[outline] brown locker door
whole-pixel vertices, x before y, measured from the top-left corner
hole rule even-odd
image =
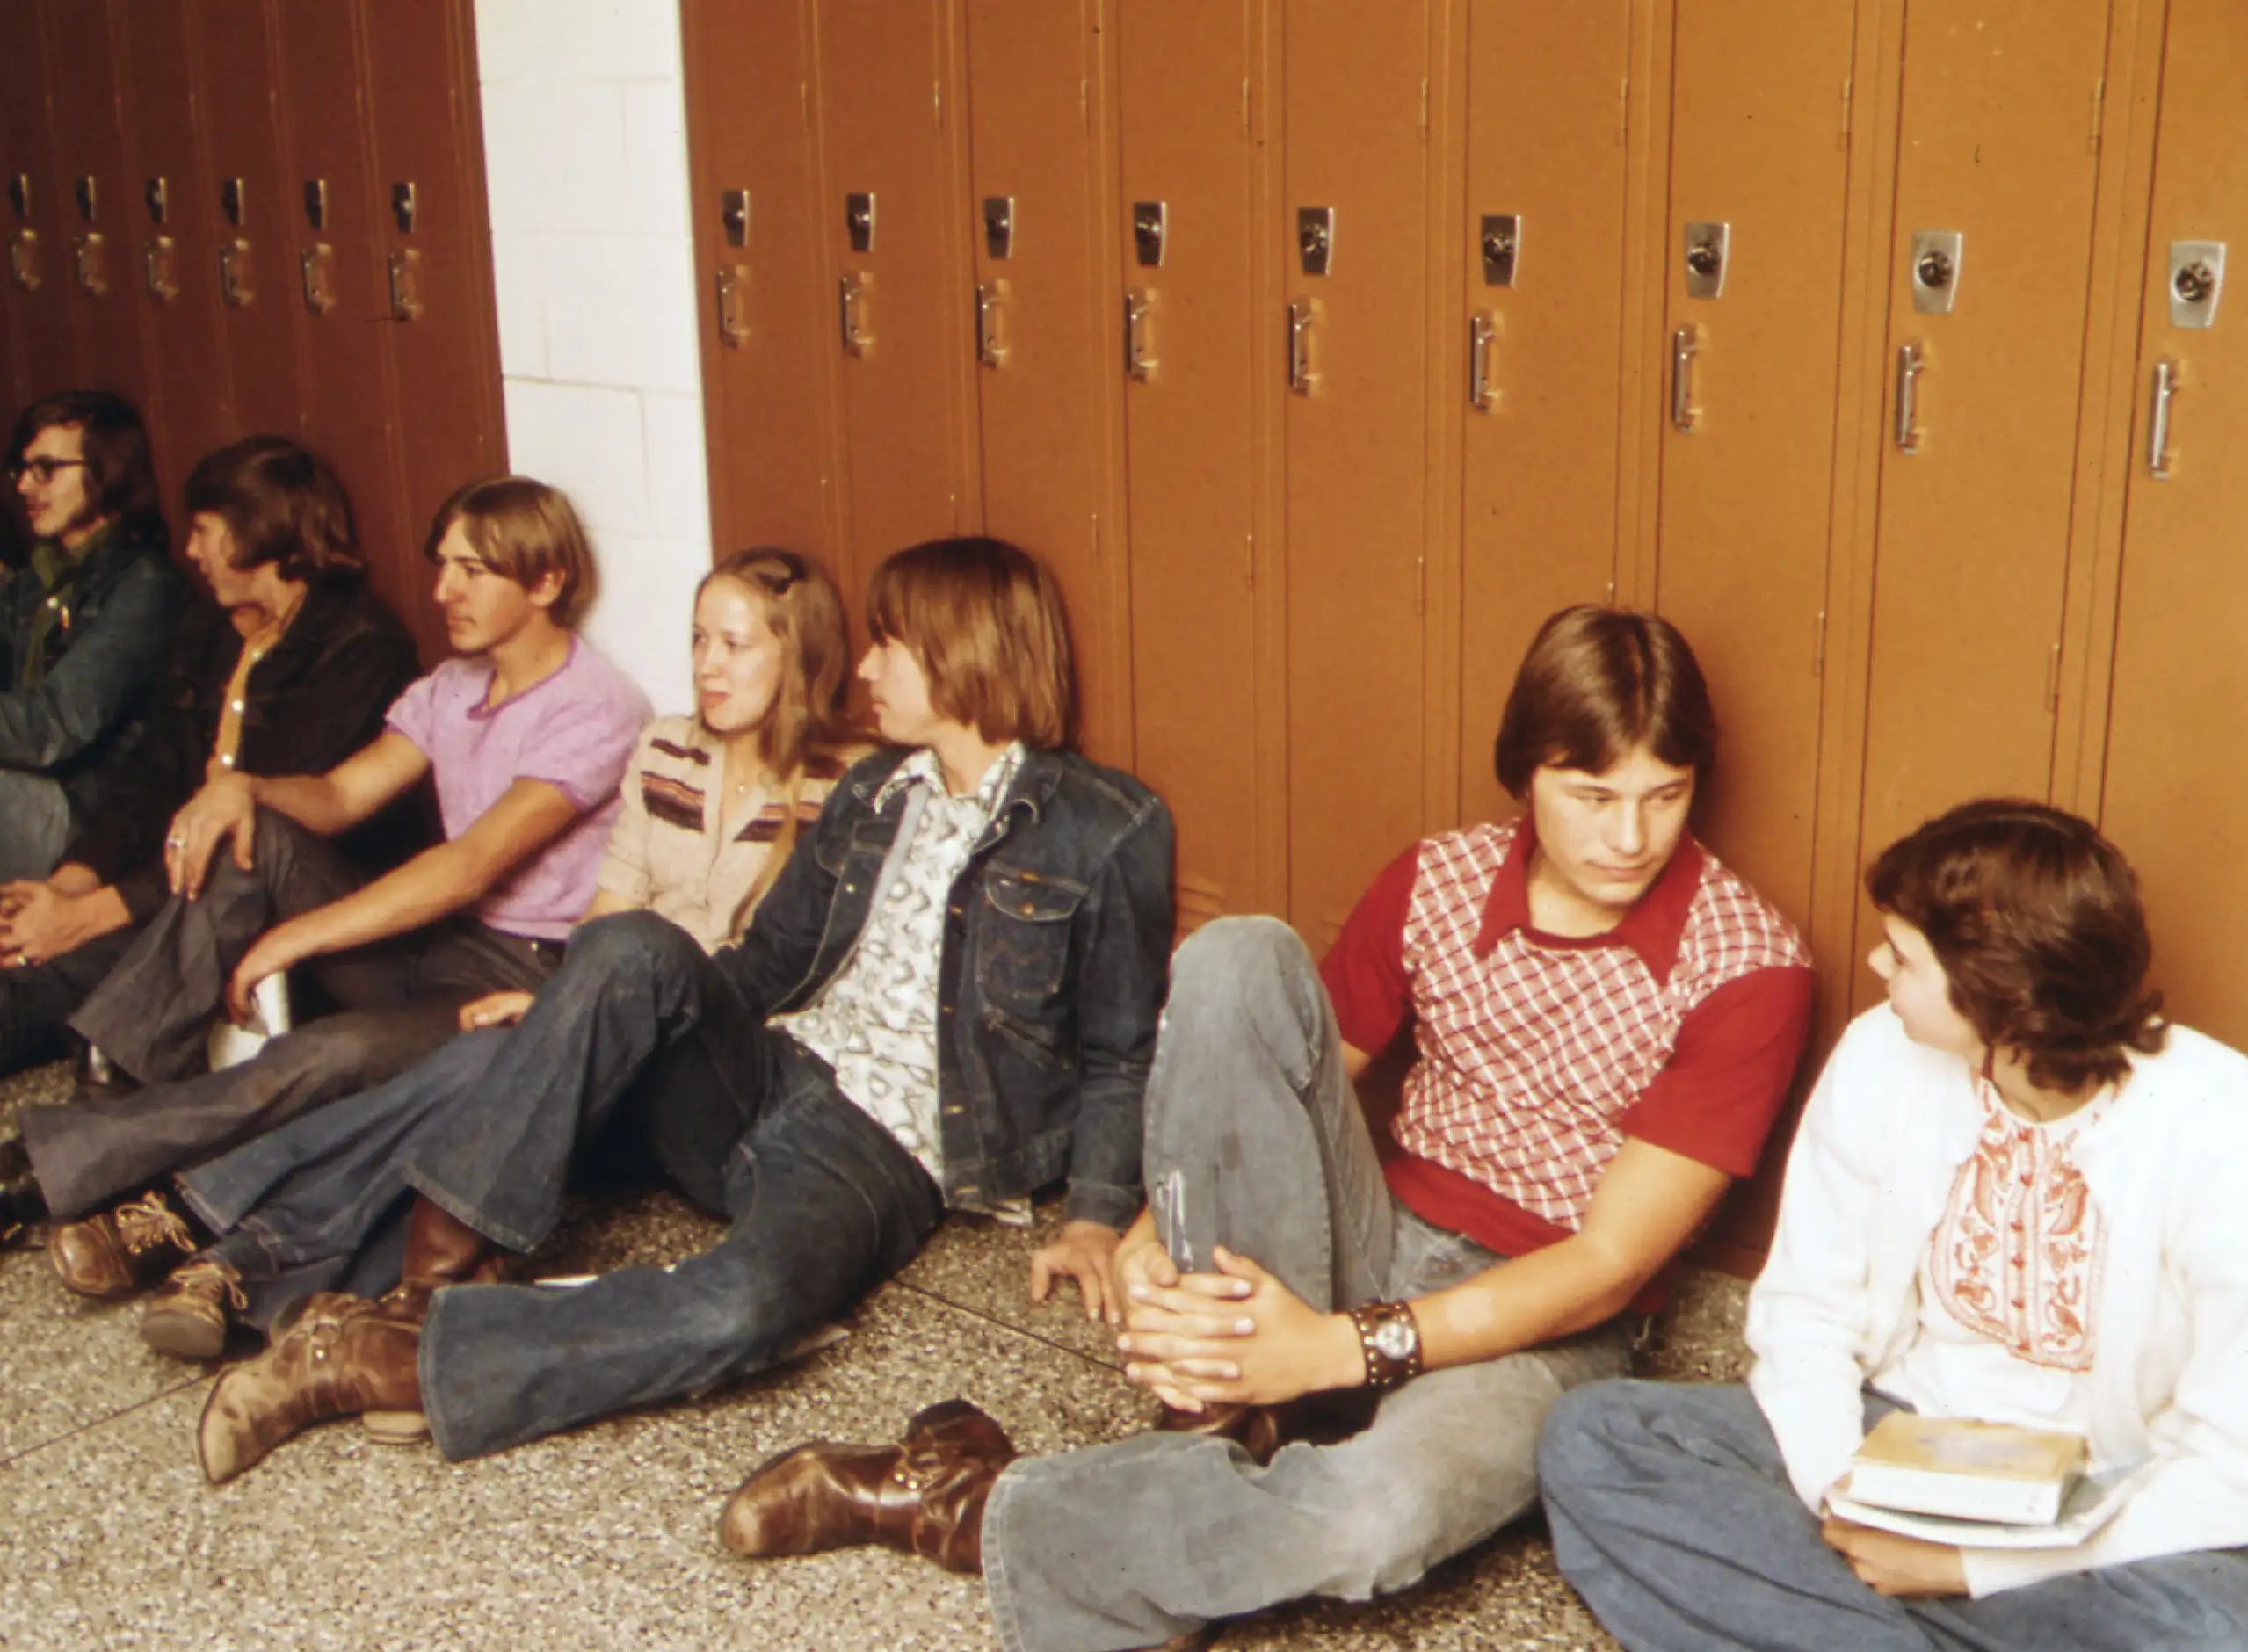
[[[75,214],[54,151],[48,75],[40,9],[28,4],[0,4],[0,134],[6,149],[0,163],[11,198],[5,212],[10,284],[20,346],[25,401],[74,388],[80,382],[81,372],[70,322],[67,206]],[[20,209],[12,199],[19,179],[25,203]]]
[[[1673,47],[1670,210],[1664,253],[1668,371],[1648,378],[1670,397],[1663,435],[1657,606],[1687,635],[1706,672],[1725,738],[1711,786],[1696,808],[1697,834],[1800,925],[1809,916],[1819,706],[1820,616],[1824,605],[1847,160],[1841,131],[1854,33],[1853,0],[1757,0],[1756,4],[1693,0],[1678,7]],[[1688,283],[1722,282],[1715,297],[1691,294]]]
[[[1543,0],[1475,0],[1468,14],[1468,151],[1463,310],[1457,336],[1470,361],[1464,466],[1460,777],[1462,819],[1490,819],[1515,811],[1493,774],[1491,746],[1517,666],[1535,629],[1552,611],[1572,603],[1606,600],[1614,577],[1626,151],[1619,93],[1629,67],[1629,0],[1555,7]]]
[[[1861,851],[1868,856],[1944,808],[1980,794],[2046,795],[2050,783],[2056,676],[2075,463],[2096,165],[2091,124],[2106,63],[2107,8],[2009,0],[1980,7],[1973,27],[1957,26],[1924,0],[1906,16],[1895,215],[1888,265],[1889,372],[1881,478]],[[1910,381],[1911,452],[1899,442],[1898,360],[1910,349],[1922,365]],[[1958,252],[1915,242],[1927,231],[1960,235]],[[1860,981],[1859,1001],[1870,1001],[1879,983]],[[1949,314],[1920,309],[1918,302],[1952,302]],[[1917,279],[1921,269],[1947,283],[1939,289]]]
[[[2248,996],[2241,984],[2240,937],[2248,928],[2248,858],[2243,851],[2244,786],[2230,735],[2248,695],[2248,560],[2240,554],[2248,518],[2248,39],[2236,0],[2170,0],[2137,380],[2139,407],[2132,454],[2101,822],[2137,867],[2155,939],[2154,975],[2171,1015],[2237,1046],[2248,1046]],[[2226,267],[2214,301],[2173,302],[2181,272],[2187,294],[2215,267],[2209,243],[2223,243]],[[2153,474],[2157,377],[2165,369],[2175,388],[2167,406],[2161,478]]]
[[[1347,0],[1295,0],[1286,9],[1282,222],[1269,227],[1284,262],[1288,309],[1268,319],[1293,332],[1286,415],[1290,917],[1317,953],[1323,950],[1374,874],[1420,833],[1423,771],[1422,584],[1426,512],[1427,147],[1423,110],[1430,69],[1426,4],[1357,4]],[[1306,273],[1303,248],[1321,235],[1301,214],[1331,209],[1327,274]]]
[[[234,389],[237,433],[300,434],[304,399],[294,257],[295,212],[277,119],[276,65],[266,0],[201,0],[202,112],[212,167],[211,188],[223,332]]]
[[[840,541],[835,518],[833,371],[835,340],[833,290],[821,279],[820,243],[828,223],[820,212],[809,101],[809,12],[804,0],[689,0],[683,11],[704,388],[714,533],[720,553],[761,543],[799,549],[837,569]]]
[[[974,247],[984,530],[1035,550],[1053,566],[1067,596],[1078,663],[1083,746],[1092,757],[1129,767],[1132,760],[1128,670],[1128,597],[1115,505],[1116,281],[1102,253],[1111,197],[1097,168],[1102,83],[1092,0],[966,0],[970,151],[969,225]]]
[[[127,198],[120,201],[112,277],[140,308],[147,328],[155,401],[162,405],[166,438],[155,454],[168,507],[176,508],[178,488],[197,460],[237,434],[222,327],[213,225],[218,209],[199,129],[199,94],[192,71],[199,52],[193,11],[185,0],[111,0],[123,59],[121,78],[130,111]]]
[[[1241,96],[1254,74],[1250,0],[1124,0],[1113,14],[1120,73],[1120,161],[1123,278],[1138,316],[1141,366],[1128,373],[1125,395],[1135,772],[1165,797],[1178,823],[1178,917],[1185,930],[1226,913],[1258,908],[1258,630],[1251,557],[1256,490],[1252,338],[1269,317],[1252,288],[1254,155]],[[1159,240],[1135,234],[1135,214],[1161,229]]]
[[[354,7],[323,0],[280,0],[278,15],[282,108],[294,167],[285,203],[286,258],[280,273],[287,301],[301,307],[308,363],[304,439],[333,463],[352,501],[357,528],[374,589],[400,616],[415,616],[431,577],[419,553],[424,520],[409,519],[399,481],[395,407],[382,356],[389,311],[364,100],[365,78]]]
[[[856,591],[888,553],[925,539],[965,531],[979,518],[968,457],[971,335],[964,184],[957,165],[958,118],[946,0],[818,0],[816,57],[824,183],[816,217],[838,282],[830,291],[828,339],[841,352],[839,380],[845,453],[846,587]],[[871,216],[853,230],[847,197],[870,199]]]
[[[423,532],[444,499],[460,484],[504,467],[500,380],[473,33],[467,0],[377,0],[360,7],[374,150],[375,218],[384,285],[377,302],[397,396],[407,561],[418,556]],[[445,633],[425,563],[416,590],[418,609],[404,614],[430,654],[443,650]]]
[[[54,76],[53,117],[60,185],[68,196],[58,203],[63,235],[54,250],[53,279],[67,287],[84,387],[112,391],[143,406],[150,419],[152,438],[163,446],[162,409],[149,406],[149,379],[143,316],[131,290],[129,250],[134,223],[121,133],[118,75],[107,6],[66,6],[58,0],[47,0],[49,59]]]

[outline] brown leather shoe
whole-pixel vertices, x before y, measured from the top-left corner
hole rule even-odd
[[[953,1400],[916,1414],[899,1446],[874,1446],[814,1442],[777,1456],[752,1473],[729,1500],[720,1521],[720,1540],[730,1551],[753,1558],[809,1554],[873,1542],[923,1555],[955,1572],[980,1572],[982,1515],[991,1485],[1016,1453],[1007,1435],[994,1420],[965,1401]]]
[[[236,1270],[221,1258],[203,1255],[176,1268],[143,1308],[139,1327],[142,1341],[154,1351],[183,1359],[214,1359],[221,1355],[233,1316],[248,1309]]]
[[[1239,1445],[1254,1462],[1263,1467],[1284,1442],[1281,1417],[1276,1407],[1258,1404],[1218,1402],[1206,1403],[1204,1410],[1193,1413],[1165,1407],[1156,1426],[1158,1431],[1225,1438]]]
[[[84,1220],[52,1225],[47,1243],[47,1255],[63,1286],[76,1293],[100,1300],[129,1295],[195,1252],[198,1242],[187,1223],[159,1190]]]
[[[421,1406],[417,1376],[418,1327],[385,1316],[380,1303],[341,1293],[323,1293],[311,1298],[285,1336],[257,1358],[235,1365],[221,1374],[204,1409],[199,1426],[198,1453],[208,1482],[220,1485],[257,1462],[275,1446],[318,1420],[373,1410],[417,1410]]]

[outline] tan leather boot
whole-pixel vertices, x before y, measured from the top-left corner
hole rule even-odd
[[[199,1427],[199,1456],[209,1482],[221,1484],[263,1459],[273,1447],[319,1420],[373,1410],[418,1411],[418,1324],[388,1315],[380,1303],[341,1293],[323,1293],[310,1300],[284,1337],[254,1359],[236,1364],[222,1373],[204,1409]]]

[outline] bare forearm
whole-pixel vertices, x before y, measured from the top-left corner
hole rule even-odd
[[[1482,1362],[1599,1325],[1629,1305],[1645,1282],[1641,1272],[1620,1258],[1605,1255],[1581,1234],[1494,1268],[1460,1285],[1417,1301],[1413,1308],[1420,1329],[1424,1363],[1429,1368]]]
[[[251,780],[252,795],[257,804],[285,815],[320,837],[333,837],[358,823],[371,809],[359,808],[328,775],[310,776],[257,777]]]
[[[329,954],[420,929],[469,905],[485,894],[492,880],[455,840],[431,849],[382,878],[343,898],[288,921],[272,932],[286,938],[287,951],[294,960]]]

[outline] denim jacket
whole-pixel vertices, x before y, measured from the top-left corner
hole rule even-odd
[[[1172,925],[1173,824],[1163,801],[1134,779],[1067,751],[1032,750],[951,892],[939,978],[939,1098],[946,1200],[959,1208],[988,1208],[1067,1175],[1067,1216],[1123,1226],[1140,1208],[1143,1097],[1165,991]],[[764,901],[742,943],[717,953],[717,964],[759,1017],[801,1009],[837,974],[862,932],[882,866],[907,811],[904,793],[874,801],[907,751],[894,748],[859,763],[844,776]]]

